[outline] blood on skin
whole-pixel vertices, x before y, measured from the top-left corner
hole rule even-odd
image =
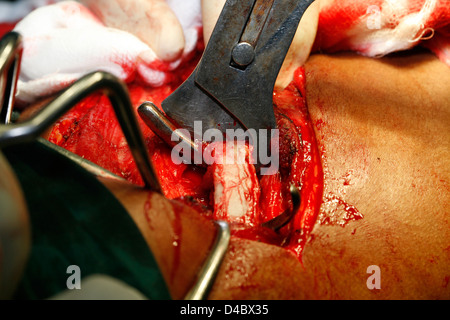
[[[305,242],[316,221],[322,201],[323,185],[323,173],[320,154],[318,149],[313,126],[309,117],[305,99],[305,74],[303,69],[299,69],[295,73],[293,82],[285,90],[274,93],[274,108],[280,132],[280,171],[274,176],[255,176],[261,189],[261,194],[256,201],[257,224],[234,223],[232,228],[233,236],[269,243],[284,247],[296,255],[299,259]],[[54,126],[49,137],[50,141],[71,151],[138,185],[144,185],[113,110],[107,98],[95,93],[77,105]],[[176,199],[195,208],[207,216],[213,218],[214,204],[214,176],[211,167],[206,168],[185,164],[175,165],[172,160],[170,147],[153,134],[149,128],[137,117],[147,145],[151,159],[161,183],[164,195],[170,199]],[[196,57],[174,77],[174,83],[157,88],[147,88],[137,79],[128,86],[133,106],[137,108],[143,101],[151,101],[158,105],[191,73],[197,62]],[[277,233],[266,228],[260,227],[259,223],[275,217],[284,211],[293,208],[289,190],[291,184],[296,185],[301,191],[301,206],[291,223],[283,228]],[[175,250],[179,243],[182,231],[174,225],[175,234],[174,241]]]
[[[258,179],[255,168],[251,163],[251,158],[252,150],[247,143],[237,142],[217,142],[210,145],[214,147],[214,154],[219,163],[213,163],[210,168],[213,172],[214,188],[214,216],[216,220],[226,220],[233,224],[242,224],[251,228],[260,224],[260,214],[261,210],[259,206],[260,192],[260,188]]]
[[[173,241],[172,245],[174,249],[173,258],[172,269],[170,277],[170,282],[173,282],[180,265],[182,236],[183,230],[180,215],[181,210],[177,210],[173,210],[175,217],[172,219]]]
[[[362,220],[363,216],[355,206],[350,204],[345,201],[340,197],[332,193],[330,193],[324,196],[324,201],[323,205],[325,213],[324,213],[319,216],[319,220],[320,224],[329,225],[339,225],[343,227],[352,221]]]
[[[279,122],[288,122],[290,131],[281,129],[283,142],[289,143],[288,148],[280,147],[281,152],[290,155],[281,154],[283,171],[273,176],[260,177],[262,195],[260,199],[261,216],[266,222],[292,206],[289,191],[289,184],[294,183],[301,189],[302,205],[292,224],[286,227],[278,234],[261,227],[250,228],[237,225],[232,234],[241,237],[285,246],[299,257],[301,252],[304,239],[310,231],[315,222],[322,198],[322,172],[319,153],[316,144],[313,128],[310,122],[304,99],[301,94],[296,85],[303,83],[304,75],[303,70],[298,70],[295,82],[285,90],[274,94],[274,100]],[[49,140],[96,163],[136,184],[143,184],[109,103],[104,96],[95,95],[85,99],[55,125],[50,136]],[[160,178],[165,196],[171,199],[179,199],[184,201],[188,198],[193,199],[190,204],[194,203],[207,211],[213,209],[212,196],[213,186],[211,173],[203,168],[184,164],[174,165],[171,158],[171,149],[156,137],[146,126],[141,123],[142,128],[154,166]],[[130,92],[133,104],[136,108],[142,101],[151,100],[158,104],[173,90],[168,87],[151,89],[130,85]]]
[[[298,158],[294,160],[292,165],[289,179],[291,183],[297,184],[300,188],[301,192],[301,207],[290,226],[289,242],[286,248],[294,252],[300,260],[305,242],[315,223],[322,203],[323,189],[323,172],[320,152],[318,146],[313,125],[308,112],[305,97],[300,93],[305,92],[305,81],[306,77],[303,67],[295,71],[293,83],[281,92],[274,93],[274,102],[278,109],[285,115],[290,118],[299,130],[301,134],[303,145],[303,153],[301,159]]]

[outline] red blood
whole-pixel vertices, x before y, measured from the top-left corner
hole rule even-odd
[[[342,0],[344,1],[334,1],[329,6],[329,8],[321,10],[319,17],[319,22],[318,31],[314,46],[314,51],[318,51],[324,49],[332,51],[346,50],[350,47],[347,41],[348,36],[347,32],[358,24],[358,19],[366,14],[368,7],[367,1]],[[384,0],[376,0],[371,2],[371,5],[376,5],[380,8]]]
[[[4,36],[7,33],[13,30],[15,26],[16,23],[0,23],[0,38]]]
[[[313,52],[334,52],[350,50],[356,50],[364,53],[368,48],[359,47],[361,45],[355,42],[355,36],[368,31],[363,19],[368,15],[370,8],[378,8],[380,12],[384,9],[383,5],[396,6],[395,2],[390,3],[385,0],[369,0],[363,1],[345,0],[332,1],[321,9],[319,19],[317,34],[313,48]],[[418,13],[425,5],[426,0],[409,0],[401,4],[402,9],[392,13],[388,10],[383,11],[382,27],[386,32],[386,42],[390,41],[391,36],[388,32],[399,25],[400,21],[406,16]],[[436,5],[431,14],[425,21],[421,21],[425,30],[429,30],[432,35],[435,32],[443,35],[450,25],[450,5],[448,0],[437,0]],[[427,46],[439,56],[442,46],[435,44],[429,44],[430,40],[422,41],[425,46]],[[427,39],[427,33],[418,36]],[[448,33],[446,40],[448,44]]]
[[[297,185],[301,191],[301,205],[299,211],[289,227],[289,244],[285,247],[293,252],[300,258],[305,241],[312,229],[319,213],[323,194],[323,170],[321,160],[321,156],[316,140],[314,128],[307,109],[305,98],[301,94],[305,89],[305,78],[303,70],[298,70],[295,74],[295,78],[292,84],[282,92],[278,92],[274,94],[274,102],[278,109],[294,123],[301,135],[302,143],[302,151],[297,153],[292,159],[291,170],[288,179],[288,183]]]
[[[308,113],[305,101],[305,79],[304,70],[300,69],[295,74],[295,79],[287,89],[274,93],[274,108],[280,133],[280,171],[275,175],[258,177],[261,194],[255,208],[258,215],[254,221],[264,222],[293,207],[289,189],[290,184],[295,184],[301,191],[302,204],[299,211],[291,223],[277,233],[254,224],[249,225],[237,224],[233,226],[233,235],[282,246],[294,253],[300,259],[304,243],[316,220],[322,200],[323,186],[323,174],[320,156],[315,137],[314,129]],[[54,126],[49,140],[139,185],[143,183],[109,101],[100,94],[95,94],[81,102],[67,114]],[[214,199],[213,166],[206,168],[193,165],[181,164],[177,165],[173,163],[171,155],[172,149],[151,132],[145,124],[138,117],[141,128],[146,141],[151,159],[161,183],[164,195],[170,199],[178,199],[202,212],[208,217],[213,217]],[[136,109],[143,101],[153,101],[157,106],[174,90],[179,83],[158,88],[147,88],[137,81],[128,85],[133,105]],[[182,232],[174,220],[174,269],[177,264],[177,251]],[[191,70],[196,63],[193,59],[191,66],[184,69],[184,79],[189,73],[185,70]]]
[[[286,195],[285,184],[282,182],[280,173],[273,175],[266,175],[262,177],[260,183],[262,192],[260,201],[264,204],[261,209],[261,219],[260,219],[262,223],[266,222],[276,217],[285,211],[289,209],[286,199]]]

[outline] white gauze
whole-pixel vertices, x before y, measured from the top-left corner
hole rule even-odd
[[[360,52],[365,55],[373,57],[379,57],[393,52],[410,49],[417,44],[420,40],[424,40],[424,36],[432,38],[434,30],[425,26],[436,7],[437,0],[426,0],[420,11],[411,13],[405,15],[405,8],[408,8],[408,3],[412,0],[385,0],[380,8],[376,6],[368,7],[367,14],[361,17],[357,27],[353,28],[348,31],[348,35],[352,49]]]
[[[87,74],[94,71],[107,71],[125,81],[132,80],[137,73],[150,86],[162,86],[168,81],[167,73],[172,71],[179,66],[182,58],[161,68],[162,63],[158,61],[156,54],[149,46],[133,35],[124,31],[104,26],[101,21],[83,5],[75,1],[63,1],[56,4],[42,7],[35,10],[18,23],[14,31],[18,32],[23,36],[24,50],[18,87],[18,101],[25,102],[32,102],[38,98],[55,93]],[[187,24],[186,34],[190,34],[189,46],[185,50],[185,55],[193,50],[197,41],[198,27],[195,23]],[[198,12],[186,11],[184,19],[188,21],[198,21],[194,17],[200,16],[200,9]],[[189,3],[198,2],[198,0],[190,0]]]

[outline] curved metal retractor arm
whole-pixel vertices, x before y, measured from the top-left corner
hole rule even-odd
[[[23,50],[22,39],[21,35],[15,32],[8,32],[0,41],[0,123],[5,124],[9,123],[11,116],[14,103],[16,90]]]
[[[84,98],[96,92],[101,91],[109,98],[118,120],[146,186],[154,191],[161,192],[161,187],[153,167],[129,97],[128,89],[122,81],[111,74],[99,71],[86,75],[68,88],[33,117],[21,123],[9,124],[13,106],[22,53],[22,43],[20,34],[11,32],[0,41],[0,127],[0,149],[9,146],[34,141],[46,130],[53,125],[56,121]],[[186,295],[185,300],[206,300],[226,254],[230,239],[230,229],[228,223],[221,221],[216,221],[217,234],[210,253],[198,275],[196,283]]]
[[[101,91],[109,98],[123,132],[146,187],[161,193],[161,187],[157,176],[153,167],[136,117],[131,103],[126,85],[118,78],[107,72],[98,71],[89,74],[85,76],[66,89],[56,98],[34,116],[28,120],[19,124],[0,125],[0,148],[13,145],[32,141],[40,136],[44,131],[50,127],[61,117],[84,98],[96,92]]]

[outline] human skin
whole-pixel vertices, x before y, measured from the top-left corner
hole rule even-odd
[[[418,52],[377,59],[364,58],[353,54],[327,55],[313,55],[306,64],[306,90],[308,107],[315,128],[319,146],[323,154],[324,180],[324,199],[320,215],[307,241],[300,262],[294,255],[282,248],[253,241],[233,238],[210,295],[209,299],[449,299],[450,253],[448,218],[449,214],[450,122],[450,70],[431,54]],[[102,180],[122,203],[136,222],[160,265],[174,299],[182,299],[195,281],[195,276],[208,253],[216,231],[212,223],[193,210],[170,201],[159,195],[125,183]],[[368,289],[367,280],[373,275],[367,271],[370,266],[379,266],[381,289]],[[181,248],[173,247],[174,236],[182,229]],[[359,219],[342,217],[350,208],[359,214]]]
[[[347,54],[336,56],[313,56],[307,65],[307,100],[313,123],[321,125],[317,135],[320,145],[326,152],[325,194],[336,194],[357,208],[365,218],[342,226],[317,224],[304,251],[303,260],[308,276],[304,276],[305,284],[311,289],[310,298],[373,299],[448,299],[450,295],[448,284],[450,255],[449,211],[450,145],[449,127],[450,121],[450,70],[431,54],[417,54],[374,60]],[[381,273],[381,290],[367,290],[367,268],[372,265],[380,266]]]

